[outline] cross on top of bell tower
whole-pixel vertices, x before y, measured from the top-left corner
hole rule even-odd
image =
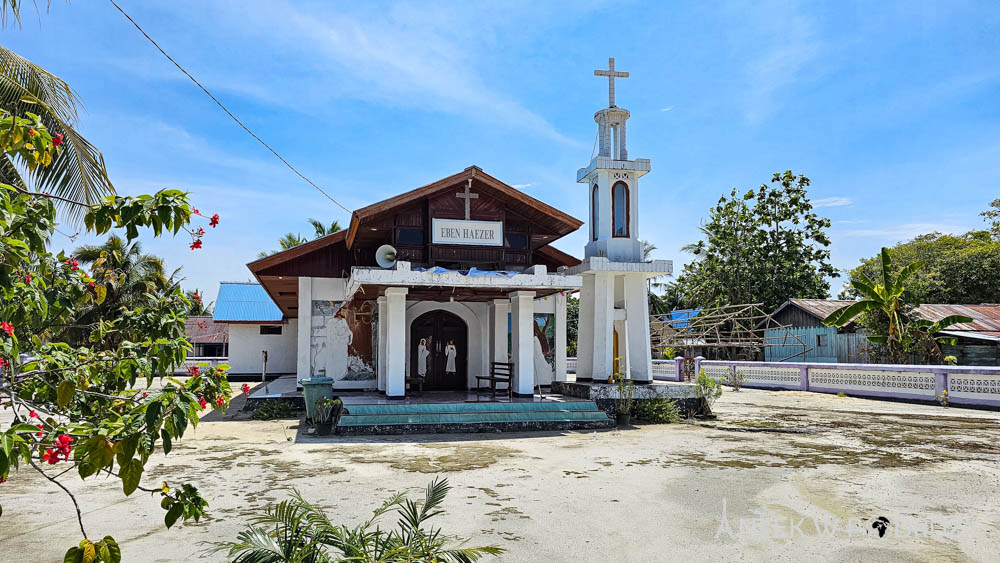
[[[606,70],[594,70],[594,75],[597,76],[607,77],[609,82],[609,107],[615,107],[615,78],[628,78],[630,74],[626,71],[615,71],[615,61],[614,57],[609,57],[609,68]]]

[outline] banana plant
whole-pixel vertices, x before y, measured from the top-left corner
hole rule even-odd
[[[890,362],[901,363],[916,341],[924,339],[924,335],[929,335],[936,345],[940,340],[933,336],[948,327],[957,323],[970,322],[971,318],[958,315],[951,315],[938,321],[920,320],[911,320],[907,318],[904,297],[906,281],[925,264],[921,261],[914,262],[902,268],[897,275],[892,272],[892,259],[888,248],[882,247],[880,256],[881,282],[875,282],[862,272],[851,284],[863,299],[834,311],[822,322],[828,326],[842,327],[864,313],[882,313],[889,320],[886,334],[868,336],[868,340],[874,343],[886,346],[889,352]]]

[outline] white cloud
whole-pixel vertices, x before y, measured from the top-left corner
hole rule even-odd
[[[385,106],[441,112],[504,124],[573,146],[583,145],[557,131],[551,123],[516,100],[512,92],[502,91],[503,85],[489,84],[483,60],[492,57],[499,37],[510,30],[500,29],[503,13],[484,17],[480,11],[453,6],[410,6],[403,4],[389,8],[355,4],[312,3],[306,4],[267,1],[249,7],[242,3],[210,5],[204,21],[211,21],[215,35],[228,31],[234,41],[247,43],[246,62],[235,71],[232,64],[199,73],[199,79],[211,84],[219,83],[216,74],[235,85],[225,89],[265,102],[290,97],[299,107],[333,109],[338,98],[348,98]],[[139,67],[140,74],[149,72]]]
[[[813,208],[836,207],[849,206],[854,204],[853,198],[838,196],[834,197],[823,198],[813,201]]]
[[[847,237],[866,237],[897,241],[912,239],[917,235],[935,232],[955,234],[967,231],[968,227],[954,224],[932,223],[907,223],[895,225],[887,225],[883,227],[870,229],[852,229],[844,231],[838,234]]]
[[[667,106],[660,109],[661,112],[668,112],[672,110],[673,108],[673,106]]]
[[[533,183],[526,183],[524,184],[512,184],[511,187],[521,190],[528,188],[534,185]]]

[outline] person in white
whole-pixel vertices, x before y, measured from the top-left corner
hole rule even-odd
[[[446,360],[447,358],[446,369],[446,373],[454,373],[457,371],[456,366],[456,361],[457,351],[453,340],[449,340],[445,350]]]
[[[417,375],[425,378],[427,370],[427,359],[430,353],[426,345],[426,339],[422,338],[419,343],[418,349],[417,366]]]

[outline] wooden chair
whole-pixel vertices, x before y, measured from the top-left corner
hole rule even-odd
[[[508,398],[512,400],[512,383],[513,363],[505,362],[490,362],[490,375],[477,375],[477,394],[481,390],[480,381],[488,381],[491,392],[492,398],[496,400],[497,383],[506,383],[507,387]]]

